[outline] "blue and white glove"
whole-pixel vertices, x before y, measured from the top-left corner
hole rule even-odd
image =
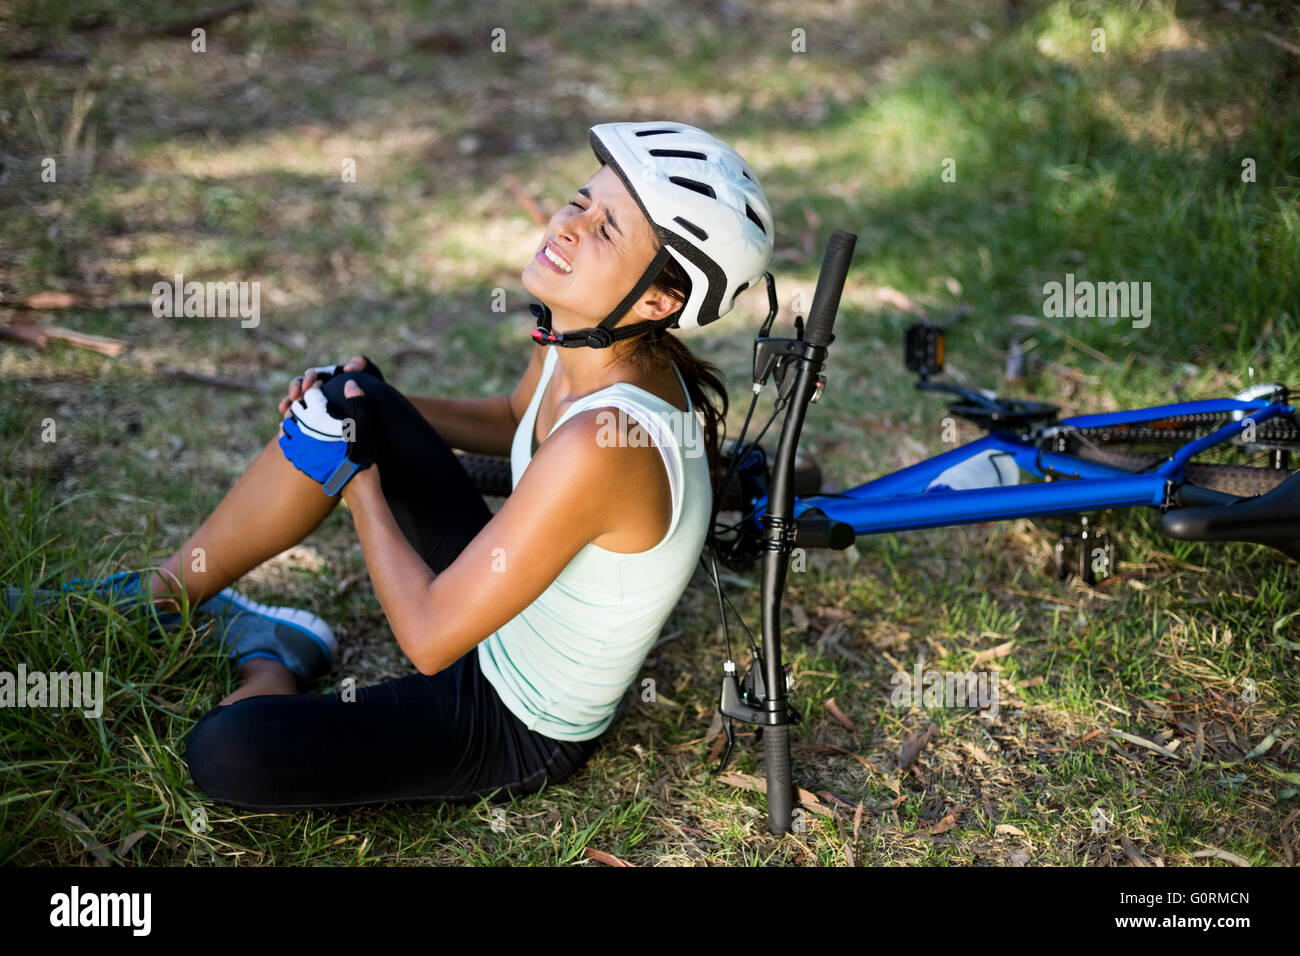
[[[346,398],[346,415],[340,419],[330,414],[326,397],[319,387],[313,386],[289,406],[290,415],[283,420],[279,444],[286,458],[299,470],[321,484],[325,494],[332,496],[338,494],[356,472],[367,467],[375,461],[382,443],[382,425],[371,398],[364,394]]]

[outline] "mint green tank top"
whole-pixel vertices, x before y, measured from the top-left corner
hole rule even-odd
[[[692,403],[687,414],[642,388],[619,382],[575,401],[558,419],[551,433],[575,413],[592,408],[609,410],[614,428],[633,418],[661,452],[671,486],[672,516],[665,538],[648,550],[635,553],[615,553],[588,542],[535,601],[477,646],[479,666],[506,706],[531,730],[556,739],[580,741],[597,737],[611,724],[621,700],[692,577],[706,538],[713,499],[701,425]],[[538,385],[514,435],[511,454],[512,487],[516,487],[533,456],[531,448],[541,397],[557,363],[557,348],[550,345]]]

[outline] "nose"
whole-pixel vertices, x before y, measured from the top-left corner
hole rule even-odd
[[[586,224],[586,230],[589,234],[596,228],[595,223],[600,222],[599,218],[592,218],[591,213],[598,210],[598,204],[594,202],[587,209],[583,210],[573,206],[565,207],[573,213],[562,217],[557,232],[557,238],[564,234],[571,242],[576,238],[579,231],[575,223],[583,220]]]

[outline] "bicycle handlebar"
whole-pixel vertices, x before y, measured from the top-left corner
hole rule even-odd
[[[832,335],[832,328],[838,309],[840,299],[852,258],[856,242],[856,236],[843,230],[836,229],[830,237],[819,276],[811,308],[805,339],[811,345],[824,347],[829,345]]]
[[[773,833],[789,833],[795,801],[795,790],[792,773],[788,724],[766,726],[763,730],[765,758],[769,831]]]

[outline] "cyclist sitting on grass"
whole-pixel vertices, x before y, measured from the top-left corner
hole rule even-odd
[[[510,397],[463,399],[404,397],[363,357],[296,378],[281,406],[283,425],[206,520],[157,571],[66,583],[65,590],[103,594],[150,610],[161,626],[177,622],[180,593],[217,621],[243,683],[191,730],[184,755],[196,786],[221,803],[258,810],[354,805],[394,800],[459,802],[532,793],[575,772],[591,755],[694,571],[714,515],[719,435],[728,400],[716,367],[696,359],[667,329],[705,326],[731,311],[736,295],[760,279],[772,255],[772,212],[750,167],[728,146],[700,129],[675,123],[613,123],[592,127],[589,140],[602,166],[548,222],[543,243],[521,276],[540,322],[530,363]],[[351,511],[375,591],[395,638],[418,672],[345,694],[297,692],[330,668],[335,644],[329,626],[308,611],[257,604],[228,587],[247,571],[301,541],[327,517],[341,496]],[[451,448],[511,457],[513,491],[494,516]],[[182,570],[194,549],[204,549],[205,571]]]

